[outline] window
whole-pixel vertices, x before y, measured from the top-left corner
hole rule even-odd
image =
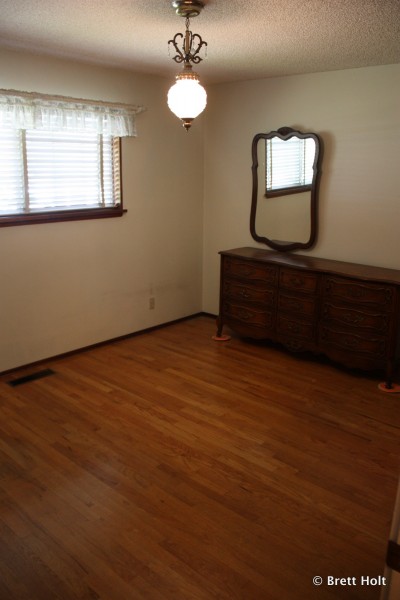
[[[34,130],[1,130],[0,135],[0,217],[19,216],[43,217],[43,213],[53,213],[52,218],[71,211],[75,212],[80,211],[98,210],[99,214],[106,215],[104,209],[122,209],[119,175],[120,155],[120,143],[119,138],[88,132],[66,132]]]
[[[104,106],[102,102],[88,105],[89,101],[75,101],[29,94],[17,93],[13,95],[0,91],[0,226],[53,221],[119,216],[123,214],[120,179],[120,138],[124,135],[135,135],[133,115],[143,109],[139,107]]]
[[[287,140],[283,140],[275,136],[266,140],[266,195],[272,195],[277,191],[287,190],[292,192],[297,191],[305,191],[311,189],[313,177],[313,166],[315,154],[315,141],[311,138],[302,139],[297,137],[292,137]]]

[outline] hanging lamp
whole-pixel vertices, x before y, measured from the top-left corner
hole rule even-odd
[[[190,18],[198,16],[205,4],[198,0],[175,0],[171,3],[179,16],[186,17],[186,27],[185,34],[177,33],[168,43],[168,47],[172,44],[176,52],[172,59],[179,64],[183,63],[183,69],[181,73],[177,74],[175,84],[169,89],[167,101],[170,109],[183,123],[184,128],[188,131],[194,119],[205,110],[207,99],[207,94],[200,82],[198,74],[194,71],[191,63],[198,64],[202,59],[199,54],[203,47],[207,48],[207,42],[203,41],[200,35],[190,31]]]

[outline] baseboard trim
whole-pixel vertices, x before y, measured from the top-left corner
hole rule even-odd
[[[202,316],[215,319],[216,315],[202,311],[197,313],[157,325],[133,332],[83,347],[79,348],[63,353],[45,358],[0,372],[0,376],[7,375],[21,369],[25,369],[39,366],[49,361],[55,361],[84,352],[86,352],[99,347],[141,335],[179,323]]]

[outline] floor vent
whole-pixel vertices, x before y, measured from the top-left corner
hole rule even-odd
[[[7,382],[10,386],[14,387],[20,385],[46,377],[56,373],[51,369],[46,369],[21,377]]]

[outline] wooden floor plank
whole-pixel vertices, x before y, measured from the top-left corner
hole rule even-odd
[[[378,391],[376,377],[340,368],[322,359],[291,355],[271,344],[245,341],[233,336],[229,343],[213,343],[214,321],[206,317],[199,317],[140,335],[0,377],[0,598],[10,600],[228,600],[378,600],[379,586],[361,586],[360,577],[382,575],[399,470],[400,397]],[[55,374],[10,388],[6,382],[48,368]],[[327,586],[327,576],[355,578],[357,585]],[[312,577],[323,577],[323,585],[314,587]]]

